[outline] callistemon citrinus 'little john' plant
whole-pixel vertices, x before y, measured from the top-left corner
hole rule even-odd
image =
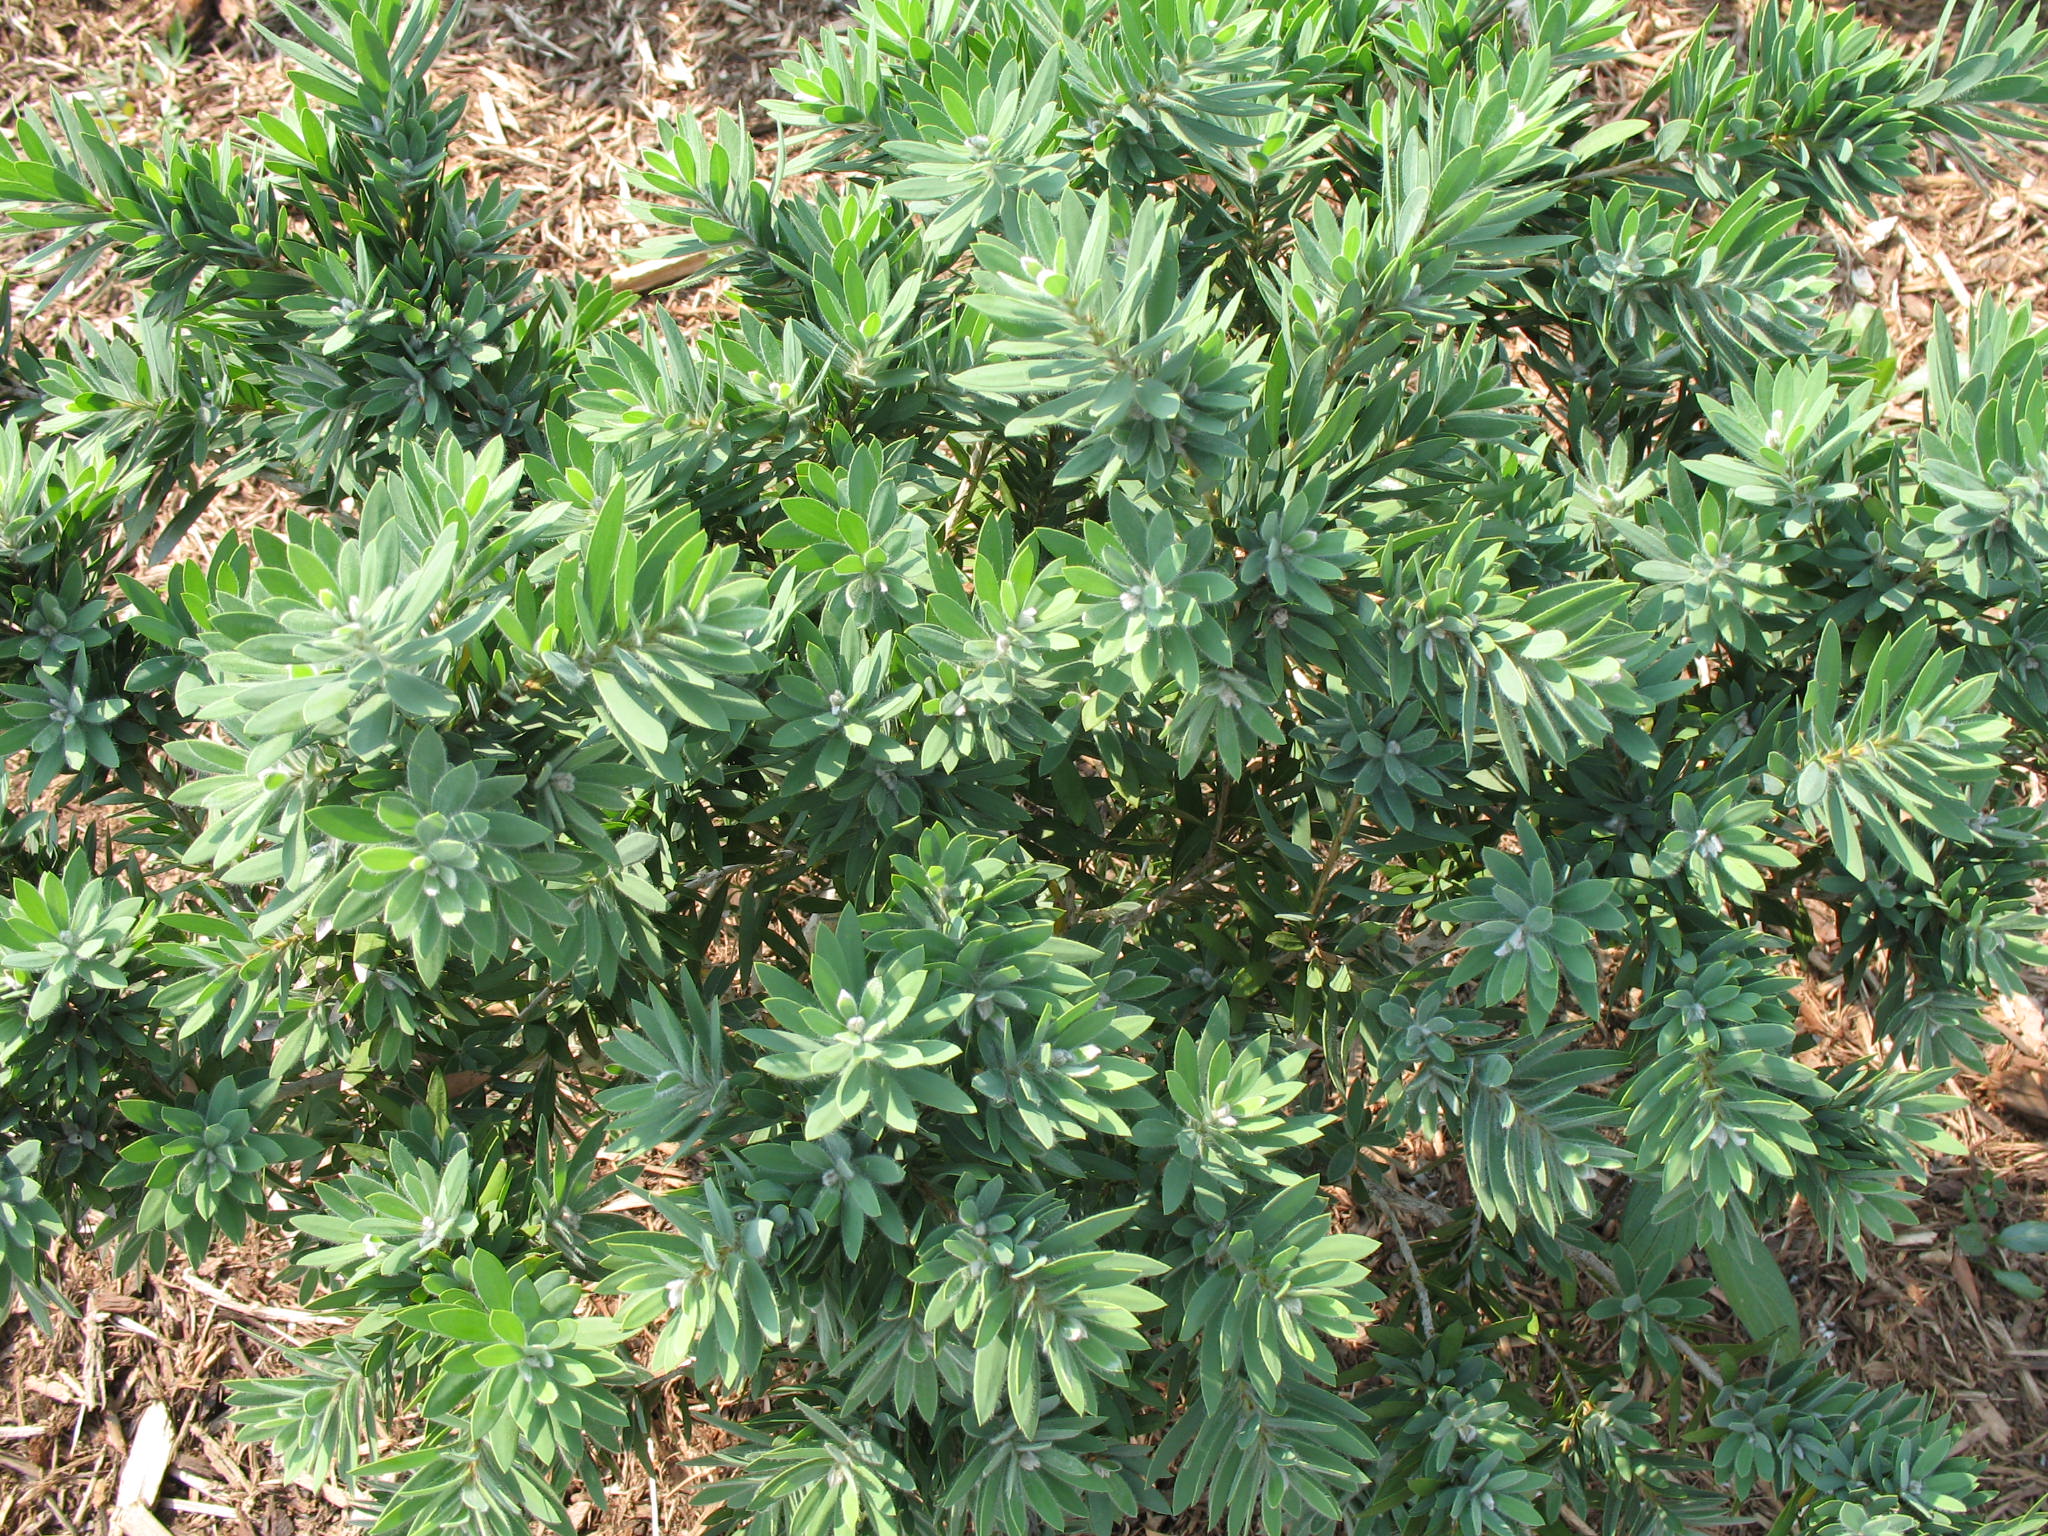
[[[1851,13],[1764,4],[1741,37],[1685,47],[1624,114],[1594,110],[1593,71],[1625,50],[1617,1],[872,0],[778,71],[777,136],[670,121],[637,180],[658,258],[697,258],[729,302],[694,335],[598,282],[567,287],[522,265],[514,198],[449,166],[460,109],[427,84],[452,18],[395,0],[333,0],[274,18],[297,94],[226,144],[124,145],[73,102],[19,115],[0,167],[0,201],[45,294],[100,268],[135,296],[128,321],[15,353],[0,459],[0,588],[12,895],[0,908],[0,1257],[18,1294],[49,1306],[37,1259],[66,1225],[142,1267],[282,1227],[307,1297],[343,1325],[234,1403],[292,1474],[353,1479],[379,1532],[565,1531],[568,1494],[688,1435],[675,1404],[727,1412],[712,1520],[761,1535],[1092,1532],[1179,1510],[1235,1533],[1681,1533],[1763,1515],[1775,1536],[2018,1531],[1926,1404],[1832,1374],[1771,1246],[1790,1219],[1854,1268],[1906,1218],[1955,1070],[1988,1038],[1980,1003],[2047,959],[2031,898],[2048,828],[2019,786],[2048,729],[2048,350],[2027,313],[1984,300],[1901,381],[1877,316],[1841,312],[1813,220],[1861,218],[1928,149],[1977,172],[2040,131],[2048,43],[2022,7],[1980,6],[1914,58]],[[148,583],[122,574],[249,476],[294,487],[294,511]],[[1791,993],[1820,921],[1875,1049],[1813,1067]]]

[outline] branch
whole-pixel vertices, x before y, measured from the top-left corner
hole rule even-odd
[[[1560,1244],[1564,1251],[1572,1261],[1595,1278],[1613,1295],[1621,1296],[1624,1290],[1611,1266],[1595,1254],[1569,1244]],[[1718,1389],[1726,1385],[1721,1372],[1693,1346],[1674,1330],[1668,1333],[1672,1343],[1701,1377]]]
[[[1392,1204],[1375,1184],[1367,1184],[1366,1193],[1387,1220],[1397,1249],[1404,1262],[1417,1298],[1419,1324],[1424,1341],[1432,1341],[1435,1335],[1433,1311],[1424,1274],[1407,1238],[1398,1213]]]

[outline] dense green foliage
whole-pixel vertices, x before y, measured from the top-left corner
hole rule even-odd
[[[660,256],[701,255],[732,303],[700,331],[521,266],[515,201],[448,166],[460,109],[426,84],[451,20],[401,0],[328,0],[275,18],[299,97],[228,145],[125,146],[75,104],[20,115],[0,162],[0,204],[44,295],[99,267],[131,288],[132,320],[13,351],[0,448],[0,672],[9,768],[0,926],[0,1277],[44,1307],[39,1256],[66,1226],[145,1266],[280,1226],[311,1301],[353,1324],[237,1392],[236,1414],[295,1473],[356,1479],[382,1532],[520,1533],[680,1424],[677,1402],[739,1406],[715,1519],[761,1536],[1109,1531],[1136,1512],[1196,1509],[1231,1533],[1704,1532],[1745,1507],[1777,1536],[2016,1531],[1926,1404],[1832,1372],[1767,1237],[1802,1220],[1853,1267],[1908,1214],[1954,1071],[1988,1038],[1979,1003],[2048,958],[2030,892],[2048,868],[2048,819],[2015,789],[2048,734],[2048,336],[1988,299],[1901,380],[1879,319],[1834,306],[1835,267],[1801,219],[1866,213],[1929,146],[1975,167],[2040,131],[2048,46],[2023,7],[1983,6],[1920,58],[1849,13],[1763,5],[1746,36],[1684,49],[1626,117],[1594,113],[1591,71],[1620,46],[1620,0],[874,0],[779,71],[778,142],[671,122],[640,180]],[[1880,1044],[1871,1059],[1814,1067],[1792,993],[1822,914]],[[132,574],[249,476],[295,487],[297,509],[151,581]]]

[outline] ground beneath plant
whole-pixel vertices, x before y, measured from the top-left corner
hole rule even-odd
[[[284,1247],[275,1235],[155,1278],[120,1280],[78,1251],[64,1255],[65,1286],[79,1313],[44,1336],[20,1313],[0,1321],[0,1534],[38,1536],[106,1531],[122,1467],[168,1411],[169,1467],[154,1512],[172,1532],[256,1536],[323,1536],[349,1528],[344,1491],[286,1484],[261,1447],[234,1444],[225,1415],[224,1382],[278,1368],[273,1346],[307,1342],[332,1328],[278,1279]],[[474,0],[440,82],[470,94],[460,152],[476,172],[524,193],[532,258],[550,272],[593,276],[623,269],[644,232],[621,206],[622,177],[664,118],[730,106],[767,128],[754,109],[775,60],[834,14],[833,0]],[[2048,1309],[2005,1291],[1956,1250],[1956,1233],[1976,1222],[2048,1217],[2048,976],[2030,997],[2008,998],[1995,1010],[2009,1039],[1953,1120],[1966,1154],[1937,1164],[1913,1230],[1873,1254],[1867,1277],[1824,1261],[1812,1226],[1797,1221],[1773,1237],[1819,1343],[1844,1372],[1929,1393],[1957,1414],[2009,1512],[2048,1495]],[[282,69],[252,37],[260,0],[0,0],[0,125],[58,92],[91,104],[139,140],[169,125],[209,138],[284,96]],[[1984,291],[2037,301],[2048,281],[2048,155],[2020,167],[2016,184],[1986,189],[1939,163],[1867,224],[1819,231],[1841,257],[1845,299],[1884,309],[1910,370],[1938,309],[1958,316]],[[681,1536],[698,1528],[688,1499],[708,1474],[688,1464],[697,1447],[680,1432],[652,1471],[635,1466],[571,1513],[589,1536]],[[1687,0],[1642,0],[1632,35],[1641,57],[1605,73],[1603,95],[1620,105],[1710,8]],[[1816,953],[1801,998],[1821,1058],[1857,1056],[1870,1049],[1868,1017],[1844,997]],[[248,491],[191,534],[180,554],[198,553],[230,522],[259,521],[279,511],[271,493]],[[1921,41],[1938,22],[1939,4],[1910,1],[1860,7]],[[119,293],[74,294],[61,314],[92,319],[123,312]],[[714,293],[653,300],[687,313],[717,303]],[[1405,1169],[1424,1196],[1443,1170]]]

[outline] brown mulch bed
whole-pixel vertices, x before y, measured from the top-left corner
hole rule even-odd
[[[283,1239],[273,1235],[158,1277],[114,1278],[90,1254],[67,1253],[64,1283],[80,1314],[44,1337],[19,1313],[0,1326],[0,1536],[67,1536],[104,1529],[116,1482],[147,1406],[168,1406],[174,1447],[157,1514],[174,1533],[322,1536],[349,1528],[343,1492],[286,1485],[260,1447],[235,1444],[225,1422],[223,1382],[276,1368],[271,1343],[304,1343],[333,1326],[300,1310],[295,1292],[278,1281]],[[622,179],[665,117],[725,106],[751,112],[775,60],[834,13],[833,0],[475,0],[439,80],[471,95],[460,151],[477,173],[523,191],[534,263],[562,276],[612,272],[646,233],[621,207]],[[1839,1370],[1931,1393],[1958,1413],[2008,1512],[2048,1495],[2048,1302],[2022,1302],[1956,1250],[1956,1232],[1971,1222],[2048,1216],[2048,1030],[2031,999],[2006,1006],[2011,1039],[1954,1123],[1968,1154],[1937,1165],[1912,1232],[1874,1254],[1867,1278],[1822,1258],[1810,1223],[1780,1235],[1788,1273]],[[56,92],[86,99],[141,137],[169,123],[206,137],[284,99],[284,72],[248,30],[253,0],[0,0],[0,122]],[[1938,165],[1870,222],[1822,231],[1843,260],[1844,297],[1884,308],[1908,369],[1917,364],[1936,310],[1959,314],[1984,291],[2037,301],[2048,284],[2048,155],[2020,165],[2016,185],[1986,190]],[[675,1446],[656,1471],[626,1468],[603,1511],[584,1503],[572,1513],[589,1536],[677,1536],[695,1529],[687,1495],[704,1477]],[[1867,1048],[1867,1022],[1817,976],[1807,984],[1807,1022],[1830,1052]],[[1634,40],[1650,60],[1684,39],[1710,6],[1641,0]],[[253,487],[215,508],[181,553],[216,537],[226,524],[276,516],[278,493]],[[1918,42],[1939,19],[1935,0],[1864,5]],[[1608,70],[1602,92],[1619,105],[1651,72],[1649,62]],[[120,294],[80,292],[63,308],[72,315],[120,313]],[[183,54],[164,46],[174,9],[189,18]]]

